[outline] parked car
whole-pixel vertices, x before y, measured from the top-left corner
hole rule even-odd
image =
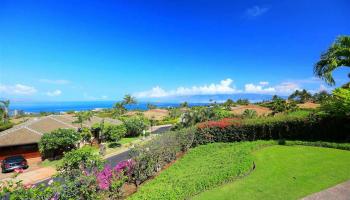
[[[1,163],[2,173],[9,172],[19,168],[23,169],[27,169],[29,167],[27,161],[24,157],[20,155],[18,155],[14,156],[6,157]]]

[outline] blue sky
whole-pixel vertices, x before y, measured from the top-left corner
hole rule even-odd
[[[198,0],[190,1],[75,1],[26,1],[6,0],[0,2],[0,96],[4,98],[47,101],[96,100],[117,100],[127,93],[133,94],[140,98],[157,98],[169,96],[197,94],[240,93],[268,93],[287,94],[295,89],[304,88],[313,91],[326,88],[331,89],[321,81],[313,77],[313,66],[319,57],[321,52],[325,51],[338,35],[350,35],[350,2],[346,0],[312,1],[221,1]],[[348,81],[347,75],[350,71],[346,68],[337,70],[334,74],[338,86]]]

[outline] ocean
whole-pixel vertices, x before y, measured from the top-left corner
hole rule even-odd
[[[70,102],[66,102],[11,102],[10,107],[10,111],[17,110],[21,110],[25,112],[33,113],[48,112],[53,112],[58,113],[56,112],[73,111],[80,111],[91,110],[99,108],[105,109],[106,108],[112,108],[116,101],[75,101]],[[134,105],[125,106],[129,110],[147,110],[147,102],[141,102]],[[178,107],[180,103],[151,103],[159,108]],[[189,106],[208,105],[208,103],[189,103]]]

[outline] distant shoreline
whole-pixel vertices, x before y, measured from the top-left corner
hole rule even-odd
[[[108,109],[112,108],[116,101],[92,101],[90,102],[14,102],[10,104],[10,111],[19,110],[29,113],[52,112],[56,113],[70,111],[81,111],[99,109]],[[125,106],[129,110],[147,110],[147,102],[141,102],[134,105]],[[152,105],[155,105],[160,108],[178,107],[181,103],[152,103]],[[189,103],[189,106],[208,105],[208,103]]]

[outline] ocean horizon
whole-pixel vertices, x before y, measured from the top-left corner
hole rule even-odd
[[[11,102],[10,107],[10,111],[19,110],[30,113],[51,112],[56,112],[54,113],[69,111],[83,111],[97,109],[105,109],[112,108],[116,101],[63,101],[61,102]],[[125,106],[129,110],[146,110],[148,102],[140,102],[136,104]],[[155,105],[160,108],[179,107],[180,103],[159,103],[152,102],[151,104]],[[189,103],[189,106],[208,105],[208,103]]]

